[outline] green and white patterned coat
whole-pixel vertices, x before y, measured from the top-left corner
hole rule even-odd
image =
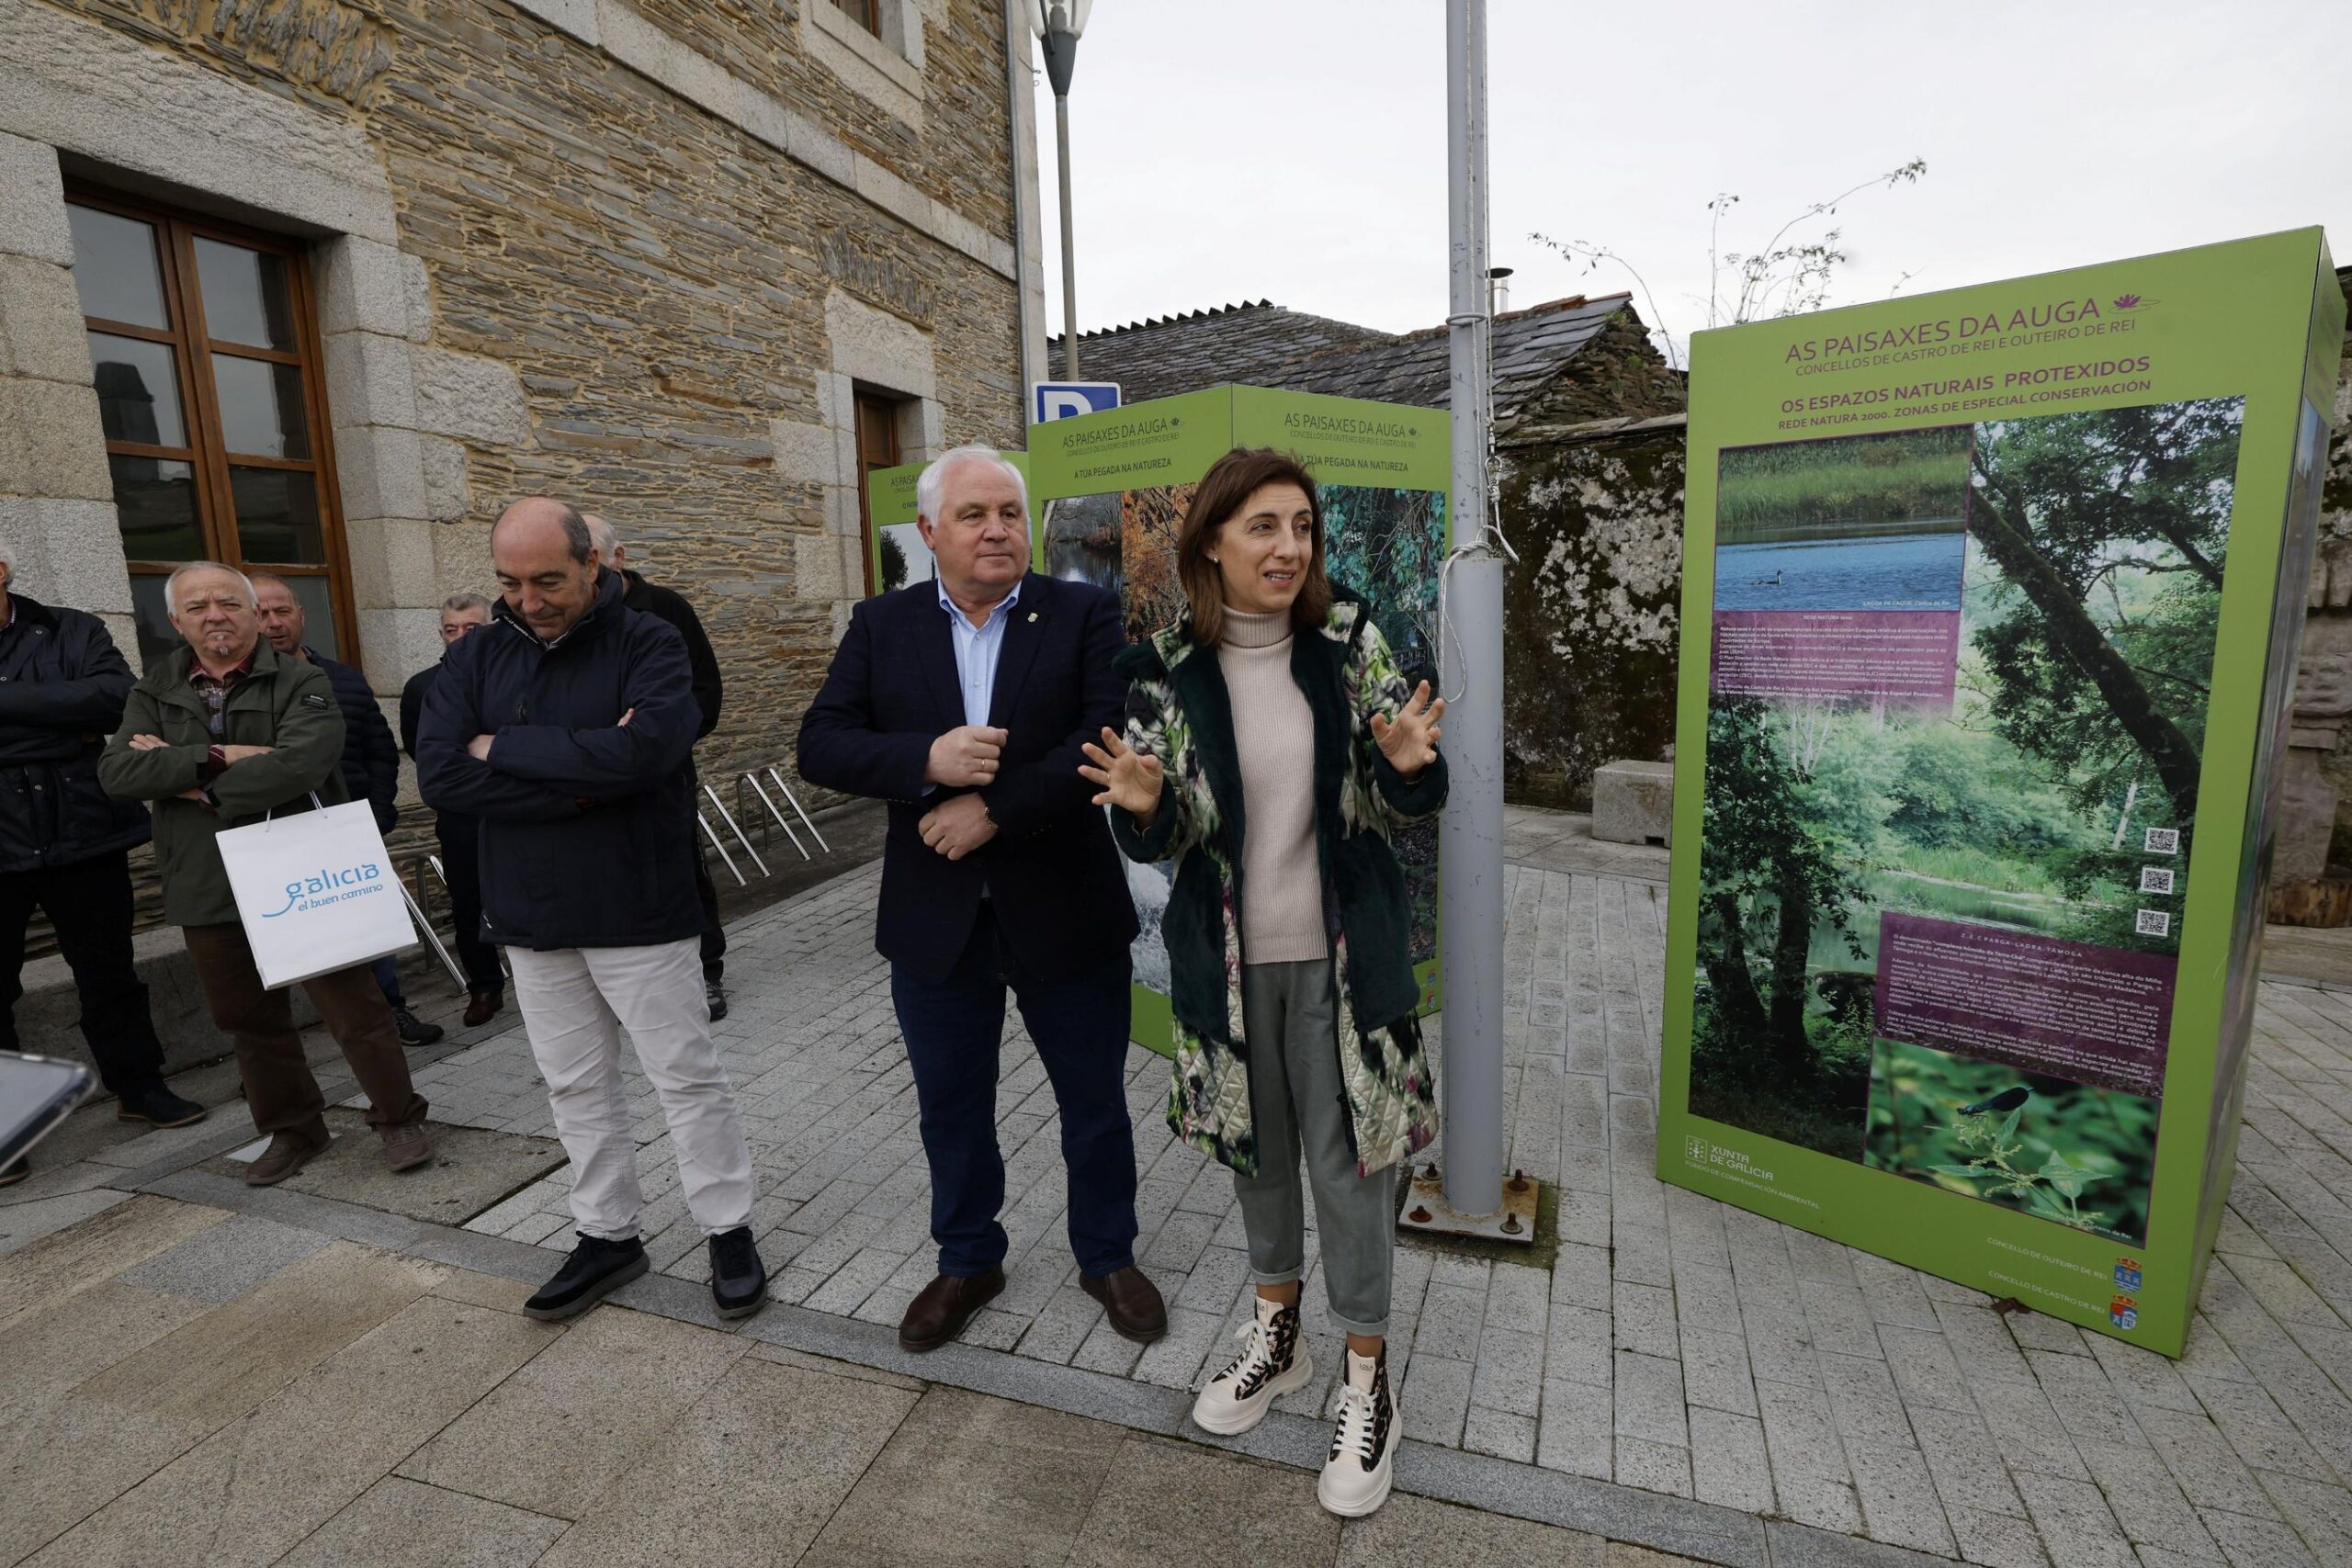
[[[1316,836],[1326,931],[1337,965],[1336,1040],[1360,1174],[1369,1175],[1428,1145],[1437,1132],[1434,1075],[1415,1017],[1419,993],[1410,956],[1411,908],[1389,837],[1395,828],[1432,817],[1444,804],[1448,779],[1442,756],[1408,782],[1386,761],[1369,726],[1375,712],[1393,721],[1410,694],[1404,676],[1363,603],[1338,592],[1320,630],[1293,637],[1291,670],[1313,716]],[[1162,927],[1170,964],[1176,1051],[1168,1118],[1177,1135],[1246,1175],[1257,1170],[1241,987],[1243,793],[1228,692],[1215,651],[1194,642],[1189,617],[1122,653],[1117,668],[1130,682],[1125,742],[1157,758],[1164,772],[1161,807],[1148,830],[1123,810],[1112,811],[1114,838],[1130,858],[1146,863],[1173,858],[1176,872]]]

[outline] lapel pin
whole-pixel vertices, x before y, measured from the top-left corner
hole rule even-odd
[[[1038,618],[1037,614],[1033,611],[1028,614],[1026,618],[1028,622],[1033,624],[1036,622]]]

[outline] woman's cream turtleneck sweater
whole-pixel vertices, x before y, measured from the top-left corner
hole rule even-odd
[[[1289,611],[1244,614],[1227,606],[1216,657],[1230,695],[1246,815],[1242,867],[1242,952],[1245,964],[1317,960],[1328,956],[1315,829],[1313,794],[1313,721],[1308,704],[1290,673],[1294,633]]]

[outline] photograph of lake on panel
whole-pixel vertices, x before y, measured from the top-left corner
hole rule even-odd
[[[1719,472],[1715,609],[1733,611],[1871,610],[1958,610],[1962,579],[1970,430],[1958,426],[1736,449],[1724,453]]]

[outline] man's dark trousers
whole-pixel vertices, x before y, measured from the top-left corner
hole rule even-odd
[[[718,894],[704,852],[704,843],[698,837],[694,845],[693,863],[696,894],[703,914],[704,924],[700,938],[699,956],[706,983],[718,984],[722,978],[727,942],[718,910]],[[689,761],[689,780],[693,807],[699,812],[703,798],[698,773]]]
[[[479,863],[479,818],[447,812],[436,816],[436,830],[447,887],[451,902],[458,957],[470,992],[503,994],[504,983],[496,949],[482,938],[482,906]]]
[[[893,965],[892,996],[917,1085],[921,1130],[932,1177],[932,1232],[940,1247],[941,1274],[976,1276],[1003,1264],[1009,1239],[997,1217],[1004,1199],[1004,1170],[995,1118],[1006,991],[1010,987],[1056,1092],[1068,1178],[1068,1229],[1072,1250],[1083,1274],[1101,1277],[1134,1264],[1136,1179],[1130,1115],[1125,1090],[1131,972],[1124,957],[1057,983],[1044,983],[1022,968],[1002,942],[991,903],[983,902],[964,951],[944,980],[925,983]]]
[[[76,984],[82,1009],[80,1028],[105,1087],[110,1093],[154,1081],[162,1075],[163,1051],[153,1029],[146,992],[134,968],[132,945],[133,901],[127,851],[118,850],[70,863],[0,874],[0,993],[6,1000],[0,1011],[0,1051],[20,1050],[12,1010],[22,995],[20,974],[28,923],[36,907],[47,913]]]

